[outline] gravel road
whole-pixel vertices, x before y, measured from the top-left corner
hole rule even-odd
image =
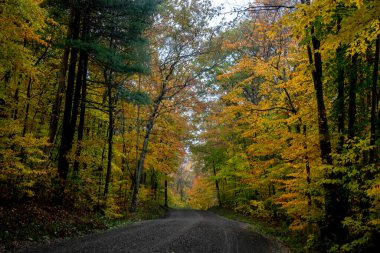
[[[240,252],[269,253],[273,252],[280,253],[291,252],[278,242],[269,239],[259,234],[251,232],[247,229],[247,224],[229,220],[220,217],[210,212],[205,211],[183,210],[177,210],[171,212],[167,218],[154,220],[144,221],[131,225],[75,239],[65,241],[60,243],[42,247],[30,252],[58,253],[69,252],[111,252],[115,253],[120,252],[134,252],[138,253],[147,252],[178,253],[196,252],[197,253],[220,252]]]

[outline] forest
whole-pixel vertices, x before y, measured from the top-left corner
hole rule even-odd
[[[104,228],[106,224],[128,219],[137,220],[160,216],[169,208],[207,209],[216,207],[279,226],[302,244],[301,252],[374,252],[380,248],[380,188],[379,151],[380,119],[379,100],[380,0],[256,0],[228,11],[206,0],[0,0],[0,243],[8,246],[18,240],[38,240],[42,237],[64,237],[89,228]],[[33,224],[25,231],[24,224]]]

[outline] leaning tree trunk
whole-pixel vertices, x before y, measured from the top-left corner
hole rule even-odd
[[[131,206],[131,211],[133,212],[137,210],[138,202],[138,194],[140,185],[141,175],[143,168],[147,151],[150,136],[158,110],[159,104],[155,103],[154,109],[149,119],[148,120],[146,127],[146,132],[144,138],[143,146],[141,152],[139,160],[138,165],[136,168],[135,175],[135,182],[132,195]]]

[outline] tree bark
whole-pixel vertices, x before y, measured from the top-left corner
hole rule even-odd
[[[81,71],[78,71],[78,79],[81,84],[81,91],[80,108],[80,112],[78,130],[77,143],[77,147],[75,155],[75,160],[73,168],[73,172],[77,175],[79,172],[79,162],[78,160],[80,156],[82,148],[82,144],[84,132],[84,128],[85,114],[86,106],[87,84],[88,58],[88,53],[82,49],[80,52],[80,62],[82,62],[82,66],[80,63]],[[83,20],[82,41],[86,41],[89,31],[87,21],[88,23],[88,15],[84,15]],[[75,123],[71,124],[75,127]]]
[[[325,106],[323,94],[323,73],[322,60],[320,52],[320,42],[315,33],[315,28],[313,24],[310,28],[311,42],[312,49],[308,44],[307,49],[310,64],[313,65],[312,75],[315,93],[317,102],[319,139],[320,151],[322,163],[328,166],[332,166],[333,164],[331,153],[331,143]],[[325,201],[325,223],[321,229],[322,237],[328,240],[333,236],[336,237],[338,241],[342,241],[346,236],[346,232],[342,225],[341,221],[343,220],[347,212],[346,207],[347,207],[345,198],[343,188],[339,181],[342,175],[336,174],[331,168],[327,168],[326,175],[325,174],[326,179],[337,183],[324,183],[325,195],[324,197]],[[301,0],[301,2],[310,5],[310,1]]]
[[[68,78],[66,93],[65,102],[65,107],[63,119],[61,143],[59,151],[58,167],[58,171],[61,182],[61,188],[59,194],[59,200],[62,200],[69,167],[69,162],[67,158],[68,153],[72,146],[72,139],[70,138],[72,129],[71,128],[71,119],[73,96],[75,80],[76,65],[78,53],[78,48],[72,48],[71,51]],[[73,38],[74,40],[79,38],[80,22],[80,12],[77,10],[73,10],[74,12]]]
[[[15,109],[13,110],[12,115],[13,120],[17,120],[18,116],[18,111],[19,95],[19,89],[18,84],[14,94]]]
[[[100,204],[101,192],[101,188],[103,172],[103,161],[104,163],[105,152],[108,140],[106,142],[105,140],[102,150],[101,161],[98,167],[99,178],[98,183],[98,208],[100,211]],[[109,129],[107,128],[106,138],[107,138],[109,133],[108,132]]]
[[[49,143],[53,144],[54,142],[58,127],[59,118],[61,111],[61,106],[64,93],[65,89],[66,75],[68,67],[69,56],[70,52],[70,47],[67,45],[65,45],[63,54],[61,62],[59,74],[58,79],[58,85],[52,109],[52,113],[50,118],[49,135]],[[66,41],[72,39],[73,34],[73,28],[75,15],[74,14],[74,10],[71,10],[70,14],[69,23],[66,39]],[[50,154],[50,148],[47,153]]]
[[[136,156],[136,169],[139,165],[139,154],[140,136],[140,107],[141,106],[137,105],[137,109],[136,128],[136,144],[135,148]],[[142,180],[139,179],[140,183],[143,183]],[[143,172],[141,168],[141,173]],[[136,174],[135,172],[135,176],[136,178]],[[135,180],[136,182],[136,179]]]
[[[323,94],[323,84],[322,79],[323,75],[322,68],[322,61],[320,51],[319,53],[320,47],[320,41],[315,37],[314,32],[313,26],[311,30],[312,36],[312,43],[314,54],[313,53],[314,58],[313,62],[314,64],[314,68],[312,74],[315,92],[317,101],[318,117],[318,122],[319,138],[321,157],[324,164],[332,165],[331,148],[331,144],[327,118]]]
[[[157,177],[156,173],[154,169],[152,169],[151,178],[151,189],[153,190],[154,194],[154,199],[157,199],[157,192],[158,186]]]
[[[88,57],[87,53],[83,53],[85,54],[84,64],[82,74],[82,87],[81,96],[80,113],[78,129],[77,146],[75,157],[76,157],[74,164],[73,170],[75,174],[79,174],[79,162],[78,160],[81,154],[83,137],[84,135],[84,127],[86,104],[87,84],[86,80],[87,76],[88,61]]]
[[[27,91],[27,101],[25,113],[23,129],[22,133],[22,137],[25,137],[27,131],[27,127],[29,114],[30,103],[31,95],[31,90],[32,78],[30,77],[28,82]]]
[[[70,131],[70,135],[67,137],[73,142],[76,126],[79,110],[80,96],[81,98],[82,82],[83,74],[84,68],[83,70],[84,64],[84,57],[85,59],[84,53],[80,53],[78,67],[74,93],[72,110],[71,114]]]
[[[158,112],[159,103],[155,103],[153,111],[151,115],[148,120],[146,127],[146,132],[144,138],[143,146],[141,152],[138,165],[136,168],[135,175],[135,182],[132,195],[131,207],[131,211],[133,212],[137,210],[138,202],[138,194],[140,185],[141,175],[143,168],[147,151],[150,135],[151,132],[153,127],[156,116]]]
[[[108,108],[109,124],[108,145],[108,151],[107,170],[105,183],[104,196],[106,198],[108,197],[109,189],[109,185],[111,177],[112,169],[112,161],[113,153],[112,155],[113,149],[113,137],[114,127],[113,108],[114,104],[113,103],[112,90],[112,86],[110,82],[109,81],[108,88]]]
[[[306,188],[307,206],[307,212],[309,216],[310,217],[312,216],[312,204],[311,185],[311,171],[308,153],[307,136],[307,126],[303,124],[303,130],[304,140],[303,144],[305,153],[304,156],[305,166],[306,176],[307,190]],[[307,220],[307,232],[310,236],[313,232],[311,219],[309,218]]]
[[[379,34],[376,40],[375,57],[373,72],[372,79],[372,88],[371,119],[371,129],[370,144],[371,146],[375,146],[376,142],[376,125],[377,121],[376,116],[378,104],[377,97],[378,99],[377,84],[378,75],[379,55],[380,40],[380,36]],[[369,159],[369,163],[374,163],[376,160],[376,149],[375,147],[370,150]]]
[[[222,207],[222,203],[220,193],[219,184],[217,179],[215,178],[215,184],[217,192],[217,196],[218,202],[219,207]],[[215,163],[216,162],[212,161],[213,172],[215,177],[216,177],[217,174],[216,173]]]
[[[340,47],[336,50],[337,66],[338,70],[336,79],[338,91],[336,103],[337,118],[337,122],[339,137],[337,148],[337,153],[341,153],[343,148],[344,143],[345,125],[345,106],[344,85],[344,49]]]
[[[357,65],[357,56],[353,56],[352,60],[352,64],[349,79],[349,98],[348,119],[348,137],[349,139],[353,139],[355,135],[355,128],[356,108],[356,95],[357,77],[358,73],[357,72],[358,69],[356,65]]]
[[[164,184],[165,192],[165,200],[164,204],[165,203],[164,205],[167,209],[168,207],[168,183],[166,177],[165,180]]]

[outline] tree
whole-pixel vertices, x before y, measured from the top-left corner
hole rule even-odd
[[[131,203],[131,210],[136,211],[138,202],[138,194],[151,132],[156,121],[160,114],[181,107],[184,102],[192,95],[191,87],[197,84],[198,78],[208,69],[202,66],[197,66],[196,62],[199,57],[207,52],[207,44],[211,35],[210,30],[207,26],[207,23],[214,13],[214,10],[210,8],[211,5],[207,2],[194,1],[190,3],[187,1],[180,1],[176,6],[169,4],[163,7],[159,21],[154,27],[156,32],[166,35],[155,36],[156,40],[151,43],[155,46],[152,53],[153,62],[152,67],[151,81],[154,89],[151,110],[145,128],[145,132],[141,151],[139,157],[139,161],[134,174],[135,176],[133,192]],[[199,12],[200,8],[204,11]],[[188,71],[192,68],[192,72]]]
[[[119,73],[130,74],[141,70],[141,66],[145,63],[136,62],[136,52],[140,52],[137,46],[139,42],[143,41],[141,35],[143,31],[147,26],[155,6],[151,1],[145,1],[137,3],[128,1],[120,2],[118,1],[104,4],[102,1],[91,3],[86,1],[82,3],[74,3],[71,7],[71,15],[73,15],[72,32],[72,38],[68,38],[73,43],[70,52],[70,61],[68,69],[68,73],[62,131],[61,143],[59,151],[58,171],[61,179],[61,193],[63,194],[69,168],[68,154],[72,147],[76,126],[81,90],[83,100],[85,99],[86,85],[83,80],[87,78],[88,54],[91,53],[97,61],[104,65],[104,79],[107,86],[109,118],[108,165],[104,194],[107,195],[111,170],[112,152],[113,120],[113,115],[114,99],[112,92],[115,87],[114,73]],[[79,141],[83,140],[84,105],[82,105],[82,120],[79,130]],[[79,50],[81,52],[78,65],[78,71],[76,74],[77,58]],[[96,26],[94,22],[100,22],[100,26]],[[79,38],[80,29],[83,37]],[[108,47],[103,45],[103,43],[109,43]],[[89,37],[93,42],[87,41]],[[134,20],[131,22],[125,22],[129,20]],[[75,74],[77,77],[75,82]]]
[[[374,81],[376,69],[378,21],[371,8],[378,9],[374,2],[357,3],[321,1],[307,2],[296,6],[286,1],[273,5],[265,0],[246,7],[243,11],[250,11],[247,19],[222,35],[224,62],[218,66],[216,73],[217,77],[218,106],[213,108],[207,119],[213,123],[204,129],[206,138],[198,145],[200,150],[219,142],[228,148],[219,154],[204,154],[199,156],[200,166],[207,167],[207,159],[221,161],[219,176],[222,182],[221,193],[227,191],[234,194],[224,194],[224,204],[242,212],[275,219],[283,216],[291,218],[290,228],[294,230],[306,230],[310,241],[316,238],[321,230],[323,237],[318,246],[324,250],[373,249],[376,235],[368,221],[372,215],[368,208],[373,205],[368,201],[369,178],[375,178],[369,171],[375,164],[371,157],[376,151],[370,146],[371,140],[369,133],[372,125],[371,120],[377,117],[372,105],[377,104]],[[366,227],[371,235],[364,240],[364,230],[348,229],[349,224],[356,223],[355,228]],[[214,182],[214,176],[203,175]],[[358,190],[353,190],[353,184]]]

